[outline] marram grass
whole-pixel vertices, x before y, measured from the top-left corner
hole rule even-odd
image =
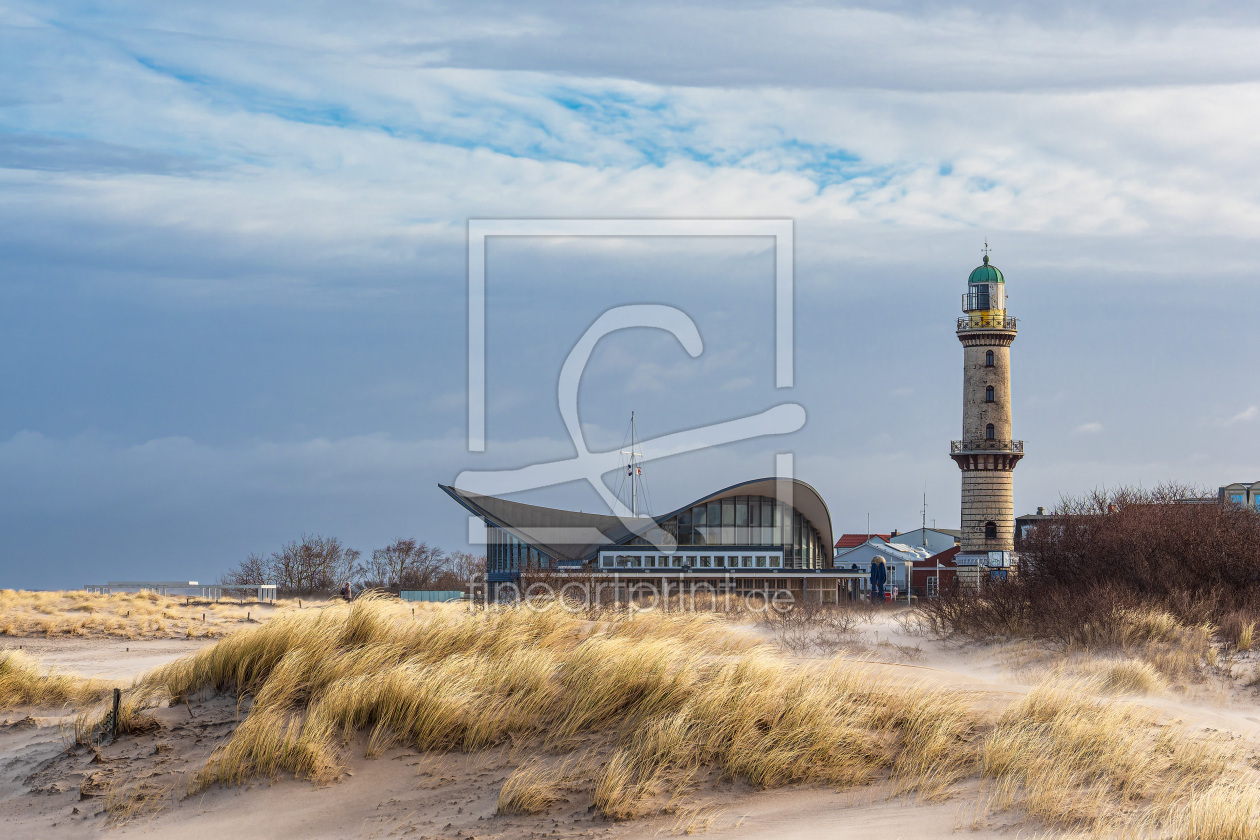
[[[0,708],[9,708],[21,705],[57,705],[74,702],[92,701],[104,695],[111,685],[107,682],[58,673],[43,669],[32,659],[19,650],[2,650],[0,654]]]
[[[701,778],[723,778],[768,788],[804,782],[843,787],[889,780],[895,793],[911,792],[931,800],[957,794],[959,781],[981,780],[995,809],[1019,809],[1044,825],[1118,836],[1257,837],[1255,808],[1224,815],[1217,804],[1232,794],[1256,802],[1255,780],[1238,776],[1238,750],[1160,723],[1157,712],[1107,695],[1159,688],[1151,673],[1105,669],[1089,680],[1048,682],[1001,711],[986,711],[973,695],[891,676],[906,671],[843,659],[806,664],[788,662],[713,615],[643,615],[591,620],[556,609],[430,610],[414,615],[396,603],[368,597],[348,606],[283,614],[146,675],[137,692],[162,691],[175,699],[210,690],[235,693],[249,710],[231,739],[212,755],[189,789],[287,773],[324,783],[339,776],[351,740],[362,736],[371,755],[397,743],[421,750],[478,750],[511,741],[516,755],[536,753],[505,781],[498,804],[500,813],[543,813],[575,785],[586,790],[603,816],[622,820],[654,811],[699,788]],[[577,774],[565,769],[578,749],[599,754]],[[1166,629],[1156,621],[1140,632],[1156,637]]]

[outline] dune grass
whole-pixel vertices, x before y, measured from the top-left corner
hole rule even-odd
[[[296,602],[278,601],[274,606],[242,605],[230,601],[188,603],[184,597],[160,596],[152,592],[97,594],[80,590],[64,591],[37,591],[2,589],[0,593],[0,636],[61,638],[62,637],[138,639],[149,638],[220,638],[248,621],[265,620],[276,612],[296,608]]]
[[[1003,710],[988,710],[969,693],[929,686],[900,676],[908,671],[848,659],[790,662],[711,615],[613,615],[591,620],[556,609],[426,610],[414,616],[401,604],[368,597],[347,606],[281,615],[148,674],[134,689],[179,699],[210,690],[235,694],[248,712],[234,734],[190,781],[189,791],[287,773],[322,784],[338,777],[350,748],[374,755],[395,744],[428,751],[477,750],[508,743],[523,761],[501,788],[498,809],[503,814],[543,813],[576,786],[607,819],[623,819],[668,811],[716,780],[740,781],[763,789],[807,782],[841,788],[887,780],[895,793],[912,793],[931,801],[957,794],[965,780],[987,780],[991,809],[1018,809],[1047,826],[1140,836],[1258,836],[1227,831],[1256,830],[1255,814],[1220,814],[1225,790],[1253,797],[1255,781],[1238,774],[1240,751],[1161,721],[1156,711],[1109,695],[1158,689],[1158,673],[1114,662],[1086,680],[1052,680]]]
[[[60,674],[40,667],[34,660],[17,650],[0,650],[0,707],[5,708],[21,705],[56,705],[75,702],[90,702],[104,695],[111,688],[111,683],[70,675]]]

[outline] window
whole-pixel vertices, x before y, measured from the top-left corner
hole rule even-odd
[[[995,401],[995,394],[994,387],[990,385],[986,387],[985,396],[985,402],[991,403]]]
[[[986,357],[985,367],[994,367],[994,352],[990,350],[986,352]]]
[[[986,424],[986,440],[995,440],[995,428],[994,424]]]
[[[742,567],[747,568],[753,568],[753,556],[743,556],[742,559]]]
[[[989,521],[985,523],[985,539],[997,539],[997,525],[995,521]]]

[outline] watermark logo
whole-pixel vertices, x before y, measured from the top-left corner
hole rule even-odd
[[[624,577],[615,572],[605,576],[581,575],[558,575],[546,580],[524,580],[519,583],[503,582],[491,589],[481,577],[468,586],[469,605],[472,609],[494,606],[520,606],[533,611],[542,611],[556,607],[571,613],[584,613],[604,609],[625,610],[637,613],[709,611],[788,614],[796,605],[796,595],[792,590],[780,588],[738,588],[738,582],[730,576],[720,580],[700,580]]]
[[[486,445],[486,239],[497,236],[576,237],[667,237],[762,236],[774,239],[774,367],[776,388],[791,388],[794,376],[793,275],[793,222],[785,219],[608,219],[586,220],[486,219],[468,221],[468,452],[484,452]],[[508,470],[464,471],[456,478],[456,487],[481,495],[500,496],[584,479],[599,495],[613,515],[620,517],[633,531],[643,527],[601,477],[622,467],[620,449],[594,453],[586,444],[578,411],[578,385],[597,343],[605,337],[622,330],[638,328],[658,329],[670,333],[693,359],[703,353],[703,341],[694,319],[678,308],[658,303],[616,306],[604,312],[577,338],[560,371],[557,391],[558,407],[576,452],[575,457]],[[787,401],[760,413],[641,441],[647,461],[767,436],[789,434],[802,428],[806,418],[803,406]],[[776,456],[775,473],[781,480],[779,494],[782,501],[791,504],[792,455],[783,453]],[[553,527],[538,535],[540,543],[591,544],[589,528],[564,540]],[[663,551],[673,551],[670,536],[657,528],[642,535]],[[470,517],[470,541],[484,541],[480,520]]]

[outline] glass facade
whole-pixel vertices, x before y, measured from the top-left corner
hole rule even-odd
[[[782,502],[764,496],[736,496],[695,506],[661,523],[662,529],[674,536],[682,549],[688,546],[773,547],[782,550],[785,568],[804,569],[830,568],[831,552],[827,551],[818,532],[801,514]],[[646,541],[637,538],[630,545],[647,545]]]
[[[551,568],[551,557],[521,541],[508,532],[497,527],[487,525],[487,560],[488,572],[518,572],[525,569]]]
[[[659,567],[681,567],[688,547],[718,547],[741,550],[717,556],[712,552],[698,552],[688,565],[692,568],[753,568],[830,569],[832,554],[817,530],[795,509],[774,499],[760,496],[736,496],[695,506],[661,522],[659,526],[677,540],[679,553],[658,559]],[[517,538],[504,529],[487,523],[487,572],[492,573],[518,573],[523,570],[552,568],[555,564],[551,557]],[[636,537],[624,543],[626,547],[654,548],[646,539]],[[605,565],[602,558],[590,558],[601,567]],[[622,562],[629,563],[628,555]]]

